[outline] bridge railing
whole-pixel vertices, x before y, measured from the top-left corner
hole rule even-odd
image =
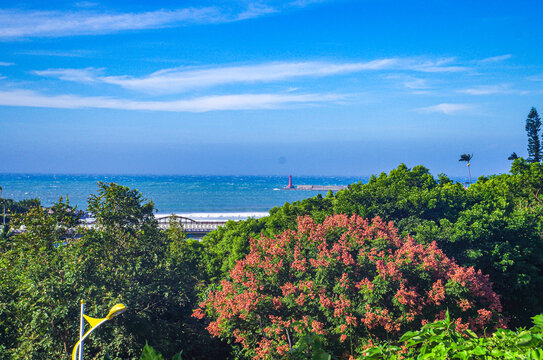
[[[204,233],[212,231],[217,229],[217,228],[226,224],[227,220],[209,220],[199,221],[189,218],[181,216],[175,215],[170,215],[157,218],[159,228],[164,229],[168,228],[170,226],[170,222],[174,221],[181,225],[186,232],[193,232]],[[94,228],[96,225],[95,221],[87,221],[82,225],[88,228]]]
[[[175,221],[182,224],[189,223],[196,223],[197,221],[193,219],[177,215],[166,215],[168,216],[164,216],[157,218],[158,222],[160,225],[165,224],[169,224],[170,221]]]
[[[181,225],[185,231],[190,232],[209,232],[214,230],[221,226],[225,225],[227,221],[216,220],[206,221],[208,220],[199,221],[185,217],[176,215],[171,215],[158,218],[159,228],[167,228],[170,224],[171,221],[175,221]]]

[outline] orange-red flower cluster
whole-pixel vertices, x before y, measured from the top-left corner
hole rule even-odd
[[[472,268],[461,267],[446,256],[434,243],[427,245],[418,244],[410,237],[401,240],[392,223],[385,223],[379,217],[369,221],[358,216],[334,215],[326,218],[321,225],[309,217],[299,217],[297,231],[288,230],[276,237],[251,240],[250,253],[230,272],[231,280],[221,282],[220,289],[209,293],[207,298],[194,313],[195,317],[202,318],[207,315],[211,320],[208,330],[215,336],[231,337],[252,353],[255,359],[272,358],[285,354],[307,332],[323,335],[328,345],[350,355],[350,349],[355,348],[347,339],[355,343],[369,332],[376,338],[393,336],[443,317],[447,308],[458,329],[470,328],[476,331],[504,323],[500,317],[501,305],[486,276]]]

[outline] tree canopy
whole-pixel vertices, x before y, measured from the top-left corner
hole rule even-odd
[[[530,325],[530,317],[543,311],[543,300],[531,295],[535,292],[543,292],[543,254],[540,250],[543,245],[543,206],[540,195],[543,182],[543,165],[519,158],[512,165],[511,173],[481,178],[468,189],[441,174],[435,179],[424,166],[417,166],[410,169],[403,164],[389,173],[371,177],[367,184],[358,183],[325,198],[319,196],[271,209],[269,218],[229,224],[226,228],[211,234],[203,240],[207,255],[221,252],[207,268],[210,278],[227,278],[235,263],[248,253],[250,237],[256,238],[278,234],[287,229],[296,230],[296,217],[307,215],[320,222],[329,214],[356,214],[364,218],[380,217],[385,221],[393,221],[401,236],[411,235],[417,242],[428,244],[435,241],[448,257],[455,258],[462,266],[473,266],[489,275],[502,299],[504,314],[510,318],[513,326]]]
[[[541,124],[541,120],[536,109],[532,107],[527,117],[526,122],[525,128],[528,138],[528,160],[532,162],[539,162],[543,159],[542,156],[542,149],[540,137]]]

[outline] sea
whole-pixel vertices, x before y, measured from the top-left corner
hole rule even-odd
[[[259,218],[268,215],[269,210],[277,206],[315,196],[320,193],[324,196],[326,192],[302,190],[279,190],[288,185],[288,176],[200,176],[180,175],[176,176],[160,175],[139,175],[135,176],[119,175],[48,175],[26,174],[0,174],[0,185],[2,189],[2,197],[17,200],[38,198],[44,206],[50,206],[61,197],[69,199],[70,204],[82,210],[86,210],[89,196],[97,193],[99,181],[119,184],[140,191],[145,199],[153,201],[157,215],[166,214],[177,214],[199,220],[211,219],[216,220],[239,220],[251,217]],[[368,177],[293,176],[293,185],[347,185],[358,182],[367,183]]]

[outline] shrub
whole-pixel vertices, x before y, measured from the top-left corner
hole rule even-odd
[[[418,244],[410,237],[400,238],[392,223],[386,223],[377,217],[370,222],[358,216],[334,215],[326,218],[321,225],[309,217],[299,217],[297,231],[289,230],[275,237],[262,237],[251,241],[249,254],[237,264],[230,273],[230,280],[224,280],[210,292],[193,315],[200,318],[207,316],[211,319],[208,330],[212,335],[226,338],[242,345],[247,355],[257,358],[284,356],[303,336],[305,329],[324,336],[325,348],[335,356],[354,355],[367,337],[378,339],[394,339],[404,331],[418,328],[428,322],[443,319],[448,308],[458,328],[479,331],[505,324],[499,314],[501,307],[499,298],[492,290],[488,277],[473,268],[461,267],[451,260],[433,243],[426,245]]]
[[[516,331],[505,329],[499,329],[492,336],[484,337],[479,337],[474,333],[468,330],[462,331],[458,330],[447,314],[446,319],[425,325],[418,331],[405,333],[398,343],[387,343],[375,345],[365,350],[359,360],[386,359],[390,360],[429,359],[437,360],[458,359],[488,360],[495,359],[543,359],[543,314],[532,317],[534,326],[528,330],[520,329]]]

